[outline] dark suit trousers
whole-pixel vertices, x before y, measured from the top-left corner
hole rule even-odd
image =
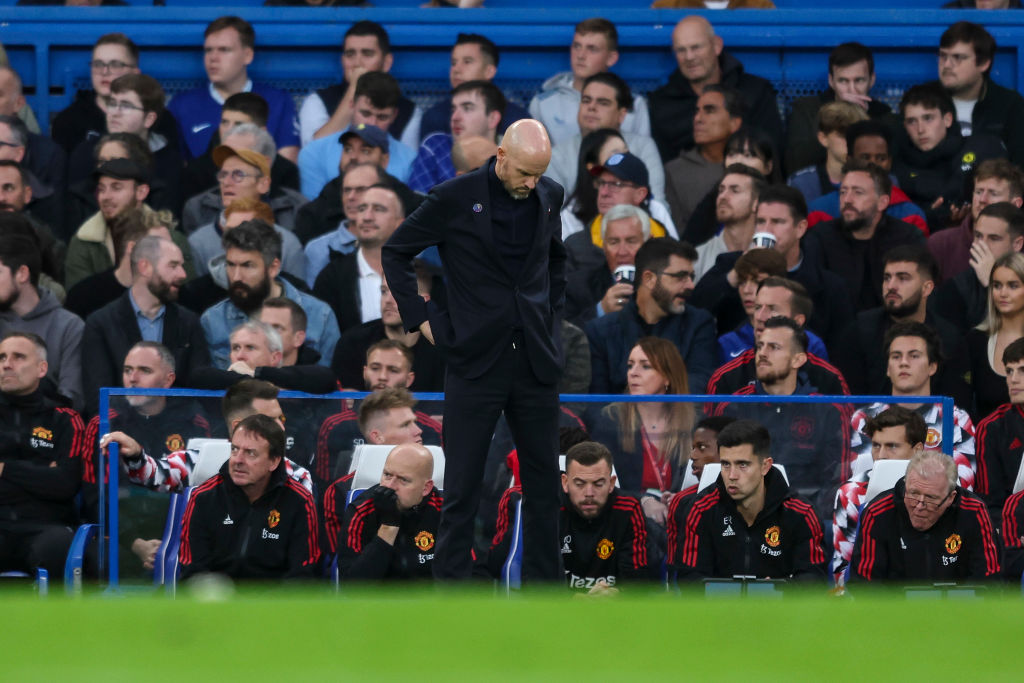
[[[444,497],[434,564],[434,578],[445,580],[470,578],[472,568],[471,550],[486,458],[498,418],[504,412],[516,444],[523,490],[524,554],[522,575],[525,581],[555,581],[563,578],[558,532],[559,488],[558,457],[558,397],[556,384],[543,384],[536,379],[521,341],[516,341],[507,348],[492,368],[480,377],[470,380],[460,377],[449,368],[446,378],[443,432],[446,461]]]

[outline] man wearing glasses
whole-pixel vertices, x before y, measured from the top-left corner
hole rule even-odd
[[[668,339],[674,343],[686,365],[690,387],[703,388],[716,366],[717,352],[715,320],[707,311],[686,304],[694,288],[694,269],[697,258],[696,250],[690,244],[667,237],[647,239],[635,255],[635,297],[625,301],[621,310],[591,320],[585,327],[591,350],[591,393],[623,393],[626,388],[626,366],[629,352],[641,337],[654,336]]]
[[[1000,551],[985,503],[977,496],[957,486],[957,468],[950,456],[935,451],[919,451],[911,457],[905,477],[890,491],[878,496],[864,508],[851,560],[850,582],[873,582],[892,581],[907,584],[994,579],[1000,575]]]
[[[118,77],[128,73],[138,73],[139,51],[135,43],[123,33],[110,33],[100,37],[95,44],[89,61],[92,89],[77,90],[73,102],[56,116],[51,126],[51,137],[70,155],[82,141],[95,142],[106,130],[105,99],[110,96],[111,83]],[[163,111],[158,117],[154,128],[169,140],[178,141],[177,125],[169,112]]]
[[[151,178],[158,178],[170,199],[170,207],[176,214],[180,213],[183,199],[178,189],[181,184],[183,157],[175,139],[170,139],[152,129],[164,110],[165,93],[159,83],[150,76],[134,72],[125,74],[113,80],[109,87],[111,93],[102,100],[105,108],[106,133],[127,133],[139,137],[152,154]],[[91,140],[85,140],[76,147],[69,160],[68,181],[73,184],[88,177],[95,167],[96,142]]]
[[[938,74],[941,84],[953,99],[958,123],[963,137],[984,133],[999,137],[1005,143],[1010,160],[1019,166],[1024,162],[1024,98],[1019,93],[992,82],[991,73],[997,42],[983,26],[962,20],[953,24],[941,35],[938,56]]]

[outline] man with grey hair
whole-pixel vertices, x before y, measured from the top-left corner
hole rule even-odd
[[[294,227],[296,213],[308,200],[300,193],[287,187],[273,186],[270,171],[271,165],[277,153],[273,138],[267,130],[255,124],[240,124],[231,129],[218,148],[214,150],[213,159],[220,171],[216,174],[220,185],[187,199],[182,214],[183,229],[190,234],[202,226],[212,223],[217,220],[226,205],[237,197],[251,196],[256,199],[261,199],[269,204],[274,212],[275,223],[290,230]]]
[[[850,582],[876,582],[925,583],[998,579],[1000,575],[1000,548],[985,504],[979,497],[957,485],[957,469],[951,456],[934,451],[919,451],[910,459],[905,477],[899,480],[893,489],[878,496],[864,508],[850,566]]]
[[[96,414],[99,386],[120,386],[124,359],[134,344],[143,340],[162,343],[173,354],[179,386],[194,368],[209,364],[209,352],[197,316],[177,303],[178,292],[185,280],[182,252],[172,241],[148,234],[136,243],[130,253],[132,284],[124,294],[89,316],[83,336],[83,376],[89,413]]]
[[[601,248],[595,245],[589,232],[576,232],[564,241],[569,257],[566,296],[566,319],[580,327],[593,318],[621,310],[623,306],[634,294],[635,256],[640,247],[651,235],[651,218],[642,208],[628,204],[618,204],[599,217],[600,225]]]
[[[742,94],[747,113],[746,121],[753,122],[768,134],[780,150],[783,139],[783,127],[773,86],[766,79],[745,72],[742,63],[724,49],[722,38],[716,35],[712,26],[703,16],[691,15],[679,20],[672,33],[672,48],[678,67],[668,76],[668,82],[649,94],[651,132],[663,159],[675,159],[682,150],[694,147],[694,117],[698,99],[708,84],[721,83],[736,89]]]

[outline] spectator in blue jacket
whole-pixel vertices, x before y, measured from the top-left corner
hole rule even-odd
[[[694,288],[694,268],[697,257],[696,250],[688,243],[666,237],[649,239],[636,253],[636,292],[634,300],[624,301],[623,309],[590,321],[585,328],[590,346],[592,370],[591,393],[622,393],[626,386],[627,360],[629,352],[640,338],[650,336],[665,338],[673,343],[684,360],[691,387],[704,387],[716,365],[716,328],[714,318],[704,310],[687,305],[687,300]]]
[[[226,370],[230,363],[230,332],[258,311],[266,299],[282,296],[297,302],[307,314],[306,344],[320,355],[319,365],[329,366],[335,346],[340,336],[336,318],[328,305],[312,296],[299,290],[288,281],[278,277],[281,269],[282,244],[280,235],[264,221],[254,220],[245,222],[229,231],[223,237],[228,288],[228,297],[206,310],[201,317],[201,324],[209,346],[214,367]]]

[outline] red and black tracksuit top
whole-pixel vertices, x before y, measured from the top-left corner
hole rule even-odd
[[[268,487],[262,496],[251,504],[245,493],[229,478],[229,460],[215,476],[195,488],[184,513],[179,554],[182,579],[203,572],[222,573],[236,579],[298,579],[314,578],[321,556],[316,506],[312,494],[298,482],[286,475],[283,458],[280,464],[272,473]]]
[[[1024,491],[1020,491],[1007,499],[1002,512],[1002,540],[1004,544],[1004,574],[1011,580],[1020,580],[1024,574]]]
[[[368,489],[347,506],[339,532],[336,546],[339,550],[339,573],[341,580],[432,580],[432,571],[443,495],[434,487],[418,505],[402,512],[398,533],[393,546],[376,536],[381,524],[372,494]]]
[[[1000,552],[986,504],[977,496],[957,486],[954,501],[930,529],[921,532],[913,528],[904,501],[906,479],[901,479],[892,490],[881,494],[866,506],[861,515],[859,529],[851,558],[849,583],[860,581],[884,581],[933,583],[998,578],[1001,570]]]
[[[998,524],[1003,507],[1012,490],[1024,450],[1024,405],[1003,404],[977,425],[975,436],[976,462],[977,469],[973,491],[987,503],[993,522]]]
[[[670,558],[680,580],[692,581],[707,578],[731,578],[737,576],[778,579],[825,580],[827,576],[822,527],[811,504],[791,491],[780,473],[773,467],[765,476],[765,505],[749,528],[719,477],[716,485],[701,492],[689,505],[684,525],[674,542],[679,550],[676,558]]]
[[[570,589],[586,592],[602,579],[610,586],[647,581],[657,578],[655,572],[661,566],[652,555],[656,554],[649,541],[644,514],[638,499],[612,490],[602,511],[592,519],[587,519],[578,514],[566,497],[559,511],[560,550],[567,584]],[[498,577],[509,552],[516,503],[522,496],[521,487],[515,486],[506,490],[500,503],[496,532],[487,556],[488,572],[494,577]]]
[[[0,392],[0,462],[5,463],[0,478],[0,523],[6,526],[28,524],[55,524],[72,527],[79,522],[75,499],[83,483],[83,459],[89,452],[86,444],[84,423],[78,413],[47,398],[38,390],[22,397]]]

